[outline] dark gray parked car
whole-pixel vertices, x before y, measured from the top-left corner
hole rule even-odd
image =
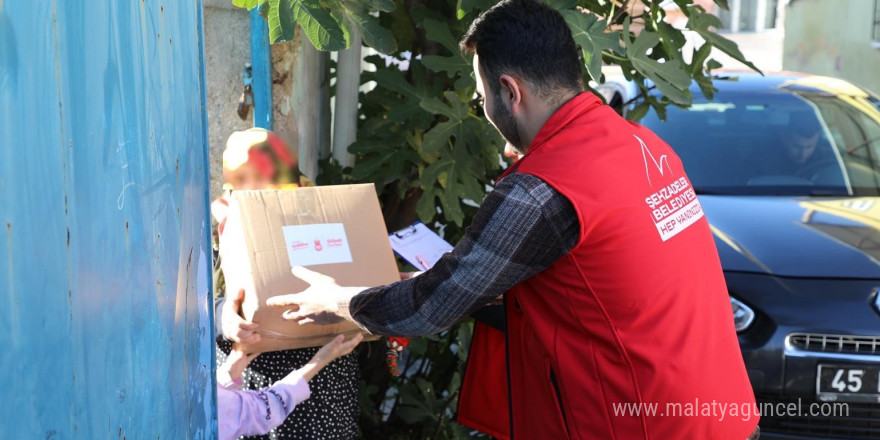
[[[695,102],[687,111],[669,107],[668,120],[662,123],[653,113],[640,121],[668,142],[680,156],[713,229],[726,277],[743,354],[762,414],[762,438],[880,439],[880,200],[880,98],[850,83],[831,78],[796,74],[773,74],[762,77],[754,73],[737,72],[738,81],[716,81],[719,92],[709,102],[694,88]]]

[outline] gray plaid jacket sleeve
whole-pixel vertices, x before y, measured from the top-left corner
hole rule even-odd
[[[540,179],[530,175],[514,173],[501,180],[487,196],[462,240],[432,268],[418,277],[385,286],[368,289],[353,297],[348,304],[340,304],[342,313],[351,316],[358,325],[373,334],[408,336],[432,334],[443,330],[505,292],[514,285],[533,276],[551,265],[574,247],[579,235],[579,225],[575,210],[567,199]]]

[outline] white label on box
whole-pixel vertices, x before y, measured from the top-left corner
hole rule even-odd
[[[291,266],[306,266],[339,263],[349,263],[353,261],[343,223],[329,223],[325,224],[295,225],[282,227]]]

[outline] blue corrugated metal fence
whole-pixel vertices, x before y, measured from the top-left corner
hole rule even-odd
[[[213,358],[209,287],[210,247],[208,238],[206,132],[204,97],[201,1],[186,2],[142,0],[32,1],[0,0],[0,301],[0,370],[4,379],[0,438],[16,439],[214,438],[214,400],[211,376]]]

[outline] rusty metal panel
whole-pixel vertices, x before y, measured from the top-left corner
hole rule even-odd
[[[0,369],[4,378],[4,409],[0,413],[0,437],[14,439],[70,439],[128,438],[159,439],[214,438],[216,433],[210,289],[210,256],[201,2],[139,0],[35,1],[0,0],[0,309]]]

